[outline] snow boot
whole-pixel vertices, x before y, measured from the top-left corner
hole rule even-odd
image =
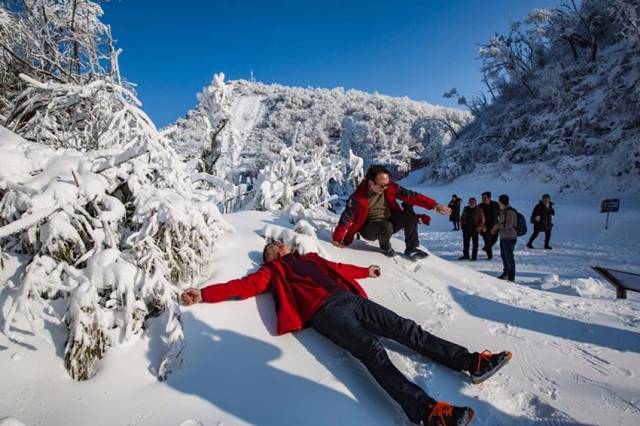
[[[504,273],[502,274],[501,275],[496,278],[502,280],[507,280],[508,276]]]
[[[532,243],[529,243],[525,246],[530,249],[534,249],[534,245],[533,247]]]
[[[412,248],[410,249],[406,249],[404,253],[409,258],[414,260],[423,259],[428,257],[428,253],[427,253],[423,251],[418,248]]]
[[[427,426],[464,426],[469,424],[473,418],[475,413],[470,407],[457,407],[442,401],[433,401],[435,402],[428,403],[422,421],[422,425]]]
[[[497,354],[493,354],[489,351],[486,350],[480,353],[474,353],[472,364],[469,368],[469,371],[472,383],[477,384],[482,382],[493,375],[511,360],[512,356],[512,352],[504,351]]]
[[[462,256],[457,259],[459,260],[472,260],[467,256]]]
[[[545,248],[543,249],[548,250],[552,250],[552,247],[548,245],[547,245],[543,247]]]

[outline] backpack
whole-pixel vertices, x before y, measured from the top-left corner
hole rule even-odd
[[[520,237],[527,234],[528,231],[525,217],[519,212],[515,209],[511,207],[509,208],[514,211],[516,214],[517,218],[516,229],[516,234],[519,238]]]

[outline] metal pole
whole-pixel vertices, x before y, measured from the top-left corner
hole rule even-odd
[[[606,219],[605,230],[608,229],[609,215],[609,211],[607,211]]]

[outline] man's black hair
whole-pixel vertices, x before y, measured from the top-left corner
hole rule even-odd
[[[486,197],[491,198],[492,195],[490,191],[486,191],[482,193],[482,196],[488,196]]]
[[[550,195],[545,193],[542,197],[543,199],[547,198],[545,199],[549,199],[551,198]]]
[[[505,194],[501,194],[498,199],[498,201],[504,205],[508,206],[509,204],[509,196]]]
[[[367,179],[374,181],[376,177],[380,174],[385,174],[390,175],[389,171],[385,166],[381,165],[371,165],[368,169],[366,175]]]
[[[473,201],[477,203],[477,201],[475,197],[470,197],[469,199],[469,203],[471,201]]]
[[[267,249],[271,243],[271,241],[270,241],[266,243],[263,249],[262,256],[263,263],[266,263],[267,261],[266,257],[267,255]]]

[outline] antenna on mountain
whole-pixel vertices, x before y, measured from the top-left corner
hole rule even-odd
[[[255,78],[253,70],[251,68],[250,73],[250,80],[251,82],[255,82],[256,81]]]

